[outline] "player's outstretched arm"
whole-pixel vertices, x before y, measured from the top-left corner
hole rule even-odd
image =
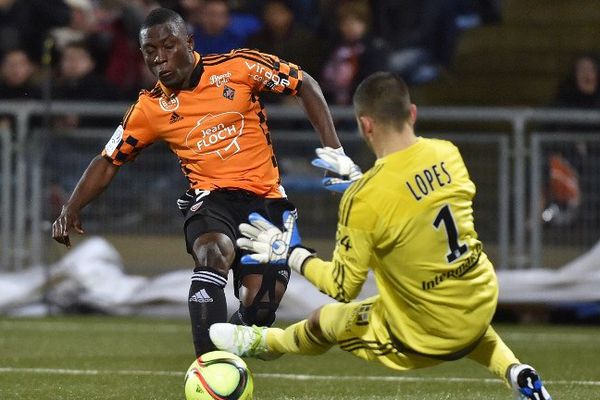
[[[322,144],[325,148],[317,150],[318,159],[313,161],[313,165],[328,170],[326,178],[322,182],[325,188],[332,191],[343,192],[349,185],[353,181],[363,176],[360,169],[354,164],[350,158],[345,155],[336,132],[334,124],[329,109],[319,85],[309,74],[303,71],[303,82],[298,94],[299,98],[308,118],[319,135]],[[325,156],[320,155],[319,150],[326,152]],[[331,176],[332,172],[336,176]]]
[[[80,218],[80,210],[99,195],[109,184],[119,169],[119,167],[111,163],[99,154],[90,163],[77,184],[67,203],[63,205],[61,213],[58,218],[54,221],[52,228],[52,233],[53,237],[56,241],[69,247],[71,246],[69,234],[73,230],[80,234],[84,233]]]
[[[342,147],[338,138],[330,111],[318,82],[303,70],[303,79],[302,84],[297,95],[303,107],[308,118],[320,137],[322,145],[336,149]]]

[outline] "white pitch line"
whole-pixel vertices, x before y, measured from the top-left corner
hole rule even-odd
[[[94,332],[114,332],[118,333],[122,332],[145,333],[165,333],[169,334],[183,332],[187,332],[191,329],[186,325],[166,324],[134,323],[130,323],[126,322],[122,323],[114,322],[109,323],[97,322],[81,322],[59,321],[55,322],[43,321],[24,321],[13,320],[9,321],[0,321],[0,331],[4,329],[17,330],[32,330],[48,332],[71,332],[88,331],[93,328]]]
[[[360,376],[326,375],[293,374],[273,373],[257,373],[253,376],[260,378],[280,379],[306,381],[314,380],[323,381],[339,380],[348,381],[362,381],[395,382],[428,382],[471,383],[500,384],[502,380],[490,378],[435,377],[388,376]],[[0,367],[0,373],[19,373],[42,374],[71,375],[131,375],[184,377],[184,373],[176,371],[129,370],[104,370],[82,369],[27,368],[9,367]],[[569,385],[600,386],[600,381],[581,381],[559,380],[550,380],[545,383],[551,385]]]
[[[89,369],[81,370],[83,369],[39,368],[24,368],[0,367],[0,373],[4,372],[7,373],[20,373],[43,374],[70,375],[134,375],[157,376],[179,376],[183,377],[185,373],[170,371],[159,371],[137,370],[97,370]]]
[[[596,331],[588,333],[533,333],[515,332],[499,333],[500,337],[506,340],[513,341],[521,341],[530,342],[534,340],[538,341],[547,342],[572,343],[593,342],[600,341],[600,329]]]

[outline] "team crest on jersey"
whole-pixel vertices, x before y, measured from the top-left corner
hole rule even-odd
[[[179,107],[179,101],[177,97],[173,96],[168,98],[163,96],[162,95],[159,99],[159,104],[162,110],[166,112],[171,112],[177,110]]]
[[[223,97],[224,97],[230,100],[233,100],[235,95],[235,90],[232,88],[226,85],[225,85],[223,89]]]

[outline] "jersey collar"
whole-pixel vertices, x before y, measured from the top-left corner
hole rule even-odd
[[[190,77],[190,82],[188,88],[182,90],[190,90],[195,88],[199,83],[204,69],[202,60],[200,54],[194,51],[195,65]],[[170,97],[176,92],[162,84],[159,79],[158,84],[163,93],[166,97]]]
[[[204,69],[202,60],[200,54],[196,52],[194,52],[195,62],[195,67],[193,71],[192,72],[190,79],[190,87],[188,88],[192,89],[196,87],[199,83]]]
[[[376,160],[375,165],[381,164],[386,162],[391,159],[401,158],[405,158],[414,153],[420,151],[424,143],[423,137],[417,136],[415,142],[408,147],[398,151],[396,151]]]

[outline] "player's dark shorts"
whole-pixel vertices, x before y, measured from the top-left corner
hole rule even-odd
[[[191,189],[180,198],[189,201],[189,205],[181,210],[185,217],[184,230],[187,249],[188,253],[192,254],[194,241],[204,233],[217,232],[227,235],[235,245],[237,238],[242,237],[237,227],[243,222],[248,223],[248,215],[253,212],[258,212],[278,227],[282,228],[282,215],[285,210],[295,211],[295,207],[287,198],[271,199],[265,198],[244,190],[228,190],[202,191]],[[234,286],[237,293],[241,279],[248,274],[264,274],[265,268],[276,269],[275,278],[287,286],[291,270],[286,266],[276,267],[272,265],[241,265],[240,258],[246,252],[236,247],[236,257],[232,266],[234,274]]]

